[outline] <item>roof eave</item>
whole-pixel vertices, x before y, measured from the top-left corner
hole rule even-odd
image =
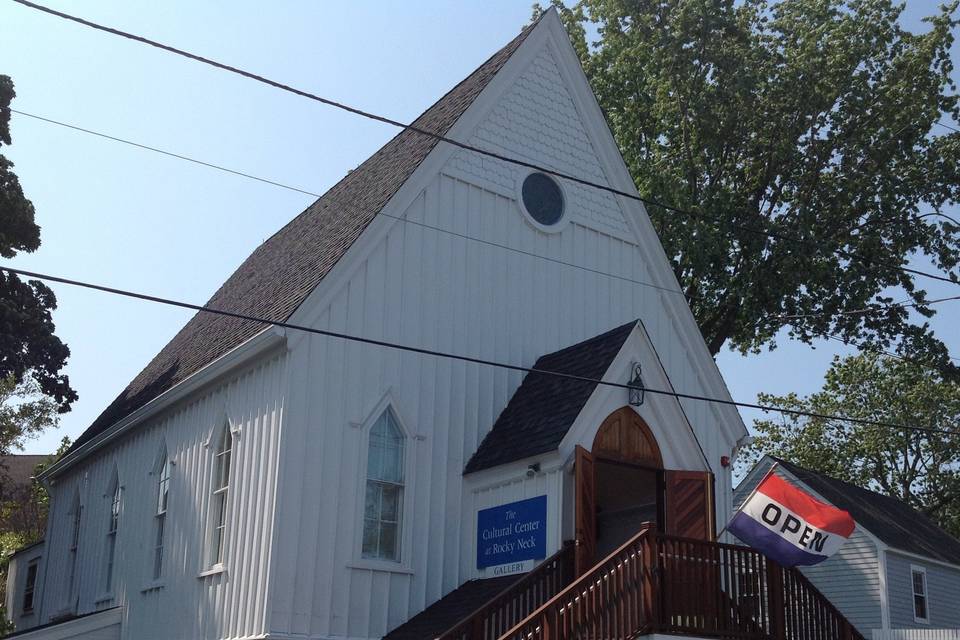
[[[178,383],[76,449],[43,471],[37,478],[43,482],[52,482],[60,475],[93,453],[124,434],[130,429],[150,418],[204,386],[227,374],[251,360],[286,343],[286,331],[280,327],[270,326]]]

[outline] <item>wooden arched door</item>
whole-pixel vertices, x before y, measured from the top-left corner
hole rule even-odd
[[[664,470],[661,449],[649,425],[629,405],[612,412],[600,425],[590,451],[577,446],[575,513],[576,537],[576,567],[578,576],[584,573],[605,555],[617,541],[626,541],[639,527],[640,520],[655,521],[659,530],[684,537],[713,539],[712,474],[700,471]],[[632,512],[628,515],[614,515],[613,510],[630,505]],[[636,496],[636,504],[627,504]],[[598,538],[598,522],[602,533]]]
[[[638,465],[655,469],[663,469],[663,461],[659,446],[650,428],[641,416],[628,405],[611,413],[600,426],[594,439],[591,452],[594,456]]]

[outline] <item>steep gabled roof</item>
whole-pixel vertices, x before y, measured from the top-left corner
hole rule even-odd
[[[313,204],[256,249],[208,301],[208,306],[277,321],[287,321],[438,143],[435,138],[404,130],[334,186]],[[73,450],[90,440],[150,401],[263,330],[268,325],[200,312],[195,315],[74,443]],[[528,26],[515,38],[420,116],[412,125],[443,136],[462,115],[535,27],[536,23]]]
[[[834,505],[849,512],[858,524],[892,548],[960,566],[960,541],[941,529],[926,517],[900,500],[886,496],[799,466],[770,455],[786,470]]]
[[[597,387],[597,383],[574,380],[538,373],[529,373],[511,399],[466,466],[464,473],[469,473],[555,450]],[[597,379],[602,378],[623,346],[638,321],[631,322],[577,344],[539,358],[533,368],[548,371],[570,374]]]

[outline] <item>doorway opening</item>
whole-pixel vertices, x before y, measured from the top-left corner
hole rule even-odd
[[[716,536],[714,517],[713,475],[708,471],[686,470],[665,470],[659,445],[649,426],[631,407],[625,406],[611,413],[600,426],[590,451],[577,445],[575,468],[575,527],[576,535],[575,562],[577,576],[581,575],[637,533],[644,522],[653,522],[658,531],[675,536],[704,540],[714,540]]]
[[[590,452],[578,447],[576,466],[576,565],[578,576],[632,537],[644,522],[655,522],[660,529],[664,522],[664,484],[662,456],[654,435],[643,419],[628,405],[615,411],[604,420],[597,432]]]
[[[644,523],[655,522],[659,530],[662,520],[662,471],[632,464],[598,457],[595,464],[596,482],[596,511],[597,559],[604,558],[636,534]]]

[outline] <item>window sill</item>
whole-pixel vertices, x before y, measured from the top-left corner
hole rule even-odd
[[[165,582],[161,581],[156,581],[148,584],[141,588],[140,592],[145,594],[150,592],[157,591],[161,590],[165,588]]]
[[[203,571],[198,574],[198,579],[200,579],[216,575],[222,574],[226,572],[226,568],[222,563],[218,563]]]
[[[414,573],[411,567],[398,563],[383,560],[365,559],[359,559],[347,563],[347,567],[353,569],[358,569],[411,575]]]

